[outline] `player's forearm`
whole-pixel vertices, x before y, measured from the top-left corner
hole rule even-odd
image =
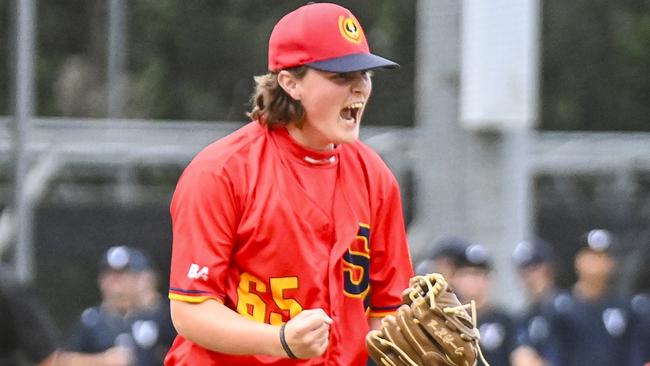
[[[221,353],[242,355],[263,354],[275,356],[286,356],[279,341],[279,327],[256,322],[245,318],[215,300],[208,300],[199,304],[194,304],[178,301],[171,301],[171,309],[172,319],[178,333],[187,339],[205,348]]]

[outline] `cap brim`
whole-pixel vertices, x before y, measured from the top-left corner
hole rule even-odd
[[[392,69],[399,68],[399,64],[379,56],[368,53],[359,53],[316,62],[309,63],[306,65],[318,70],[330,72],[351,72],[376,69],[381,68]]]

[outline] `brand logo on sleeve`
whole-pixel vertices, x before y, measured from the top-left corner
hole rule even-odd
[[[194,264],[191,264],[187,275],[189,279],[200,279],[204,281],[208,281],[208,276],[209,270],[208,268],[204,266],[202,267],[197,264],[192,263]]]

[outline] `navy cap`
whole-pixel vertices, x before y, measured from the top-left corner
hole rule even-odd
[[[430,259],[448,258],[457,263],[463,258],[465,250],[470,246],[470,243],[458,237],[450,236],[451,237],[446,237],[434,243],[432,251],[430,255]]]
[[[107,250],[100,260],[99,266],[100,272],[111,271],[121,271],[142,272],[151,268],[150,262],[146,255],[141,250],[126,246],[113,246]]]
[[[612,251],[614,244],[614,239],[612,233],[607,230],[601,229],[592,229],[580,237],[580,242],[581,248],[604,253],[608,253]]]
[[[539,238],[536,238],[532,240],[526,240],[518,243],[513,252],[512,259],[515,265],[520,269],[533,265],[544,263],[550,263],[554,261],[554,257],[553,250],[549,243]]]
[[[487,270],[490,270],[492,267],[492,260],[488,251],[485,247],[479,244],[472,244],[466,248],[464,252],[460,262],[458,264],[459,267],[475,267]]]

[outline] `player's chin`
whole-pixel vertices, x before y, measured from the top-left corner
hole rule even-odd
[[[346,144],[355,142],[359,137],[359,133],[358,129],[355,131],[347,131],[343,133],[338,134],[335,144],[336,143],[337,145],[342,144]]]
[[[359,125],[356,121],[352,123],[348,121],[341,121],[343,122],[339,125],[340,127],[337,132],[336,144],[349,143],[356,141],[359,137],[359,132],[360,130]]]

